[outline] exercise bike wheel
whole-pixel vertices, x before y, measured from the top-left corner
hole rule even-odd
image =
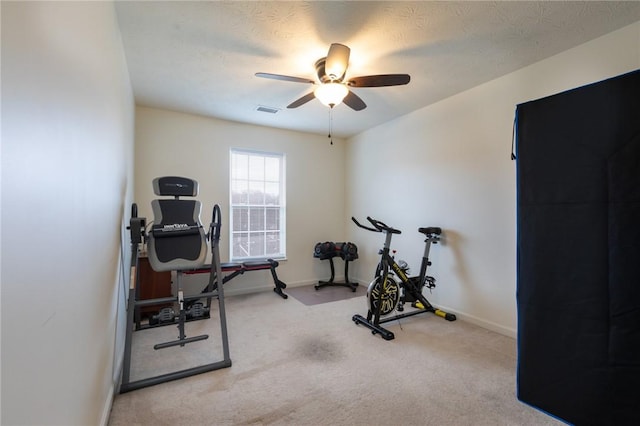
[[[380,316],[384,316],[389,314],[396,310],[398,304],[400,299],[400,289],[397,282],[388,273],[385,285],[381,285],[382,277],[378,276],[369,284],[367,292],[367,297],[369,304],[369,308],[370,312],[376,312],[379,302],[381,302],[380,309]]]

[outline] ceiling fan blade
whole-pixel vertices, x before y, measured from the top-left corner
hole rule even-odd
[[[288,105],[287,108],[292,109],[292,108],[296,108],[310,101],[315,98],[314,92],[311,92],[307,94]]]
[[[363,100],[350,90],[349,92],[344,99],[343,102],[344,103],[351,108],[356,111],[358,111],[362,110],[366,108],[366,105]]]
[[[411,77],[407,74],[385,74],[381,75],[375,75],[356,77],[350,79],[347,84],[352,87],[379,87],[390,86],[405,85],[409,83]]]
[[[332,80],[336,80],[341,81],[346,72],[349,61],[350,52],[350,48],[344,45],[337,43],[333,43],[330,47],[327,57],[326,56],[325,71],[326,75]]]
[[[315,81],[305,78],[290,76],[259,72],[254,75],[257,77],[266,78],[284,81],[292,82],[305,83],[309,83],[313,84]]]

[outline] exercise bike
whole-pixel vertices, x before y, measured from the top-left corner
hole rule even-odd
[[[367,292],[368,310],[366,319],[357,313],[351,318],[355,323],[364,325],[370,329],[374,335],[379,334],[386,340],[391,340],[395,337],[393,332],[380,325],[384,323],[424,313],[430,312],[449,321],[456,321],[456,315],[434,308],[422,293],[425,287],[431,289],[435,288],[435,278],[426,275],[427,267],[432,264],[428,259],[431,243],[435,244],[440,240],[441,228],[437,227],[422,227],[417,230],[426,236],[425,247],[419,276],[407,277],[408,267],[405,262],[398,263],[390,253],[391,241],[393,234],[401,234],[400,230],[393,228],[378,220],[366,217],[373,227],[363,226],[352,216],[352,221],[359,227],[368,231],[384,233],[385,237],[384,247],[379,251],[381,258],[377,266],[374,280],[369,284]],[[404,303],[410,303],[414,310],[389,317],[386,317],[395,311],[404,312]]]

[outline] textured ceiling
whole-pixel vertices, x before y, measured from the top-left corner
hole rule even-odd
[[[116,8],[136,102],[141,105],[158,107],[241,122],[322,134],[326,134],[329,126],[329,110],[316,99],[296,109],[286,109],[287,104],[313,90],[313,85],[256,78],[256,71],[315,79],[314,62],[327,54],[330,43],[344,43],[352,49],[347,77],[375,74],[408,73],[412,81],[406,86],[352,89],[368,106],[357,113],[341,103],[333,110],[333,135],[347,137],[533,63],[617,29],[640,20],[640,2],[429,2],[361,2],[357,1],[305,2],[253,2],[117,1]],[[258,106],[278,108],[276,115],[257,111]]]

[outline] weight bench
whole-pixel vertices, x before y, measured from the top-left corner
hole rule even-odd
[[[275,285],[273,291],[286,300],[289,296],[282,291],[287,287],[285,283],[279,279],[276,272],[276,268],[280,265],[278,262],[272,259],[268,259],[264,261],[249,261],[241,263],[221,263],[221,271],[224,272],[232,272],[231,273],[223,277],[222,282],[224,284],[236,277],[250,271],[266,270],[270,270]],[[202,268],[187,271],[183,271],[186,275],[208,273],[210,266],[205,264]]]

